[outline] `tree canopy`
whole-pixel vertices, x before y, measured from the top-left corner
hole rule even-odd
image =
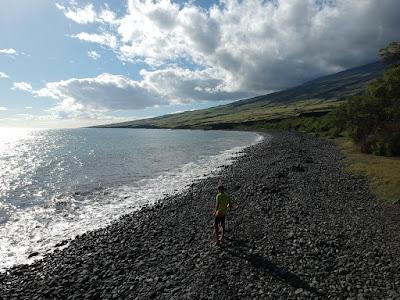
[[[394,42],[380,50],[379,54],[385,62],[392,64],[384,73],[382,77],[370,83],[366,88],[363,94],[349,98],[347,102],[341,107],[331,113],[329,117],[330,124],[339,129],[335,132],[341,132],[345,131],[356,143],[360,145],[361,151],[385,156],[400,155],[400,63],[400,43]]]
[[[391,64],[395,64],[400,62],[400,43],[398,42],[392,42],[386,47],[379,50],[379,55],[384,62]]]

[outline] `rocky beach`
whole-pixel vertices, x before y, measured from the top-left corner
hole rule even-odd
[[[78,236],[64,249],[57,250],[30,265],[20,265],[0,274],[0,299],[39,299],[48,298],[71,299],[125,298],[136,299],[394,299],[400,299],[400,242],[399,235],[400,207],[388,207],[378,202],[370,191],[366,179],[343,172],[341,153],[334,144],[305,134],[285,132],[267,132],[263,141],[244,150],[244,155],[212,177],[194,183],[183,193],[163,199],[158,204],[124,216],[110,226]],[[212,210],[218,183],[223,183],[232,199],[232,208],[228,216],[226,238],[221,246],[214,246],[213,221]]]

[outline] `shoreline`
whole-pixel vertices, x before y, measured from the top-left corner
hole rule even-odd
[[[2,231],[4,244],[0,252],[2,253],[0,268],[0,273],[4,272],[11,267],[23,264],[30,264],[57,249],[62,249],[77,235],[103,228],[127,213],[138,210],[145,206],[150,206],[155,202],[167,196],[172,196],[188,188],[193,182],[212,175],[222,166],[231,164],[243,149],[259,142],[262,136],[255,133],[238,133],[239,139],[242,135],[247,136],[244,143],[240,141],[235,142],[235,138],[231,139],[230,146],[220,150],[205,156],[192,157],[192,161],[158,173],[153,173],[152,177],[145,178],[133,183],[124,181],[112,188],[108,187],[79,190],[70,190],[71,197],[79,197],[80,201],[108,194],[109,202],[104,201],[92,206],[84,203],[79,210],[79,215],[71,215],[70,219],[61,217],[53,222],[43,225],[44,233],[38,232],[38,225],[27,228],[19,226],[14,222],[7,223]],[[20,216],[21,224],[24,219],[29,219],[34,212],[35,206]],[[51,208],[45,208],[41,214],[42,219],[46,218],[46,213],[53,215]],[[61,223],[64,229],[55,231],[50,228],[56,227]],[[29,238],[34,234],[40,242],[33,241]],[[21,232],[20,235],[15,235],[11,232]],[[25,231],[26,240],[21,233]],[[18,251],[22,248],[28,251]],[[94,216],[88,219],[87,215]],[[226,133],[235,137],[237,135]],[[12,233],[7,237],[7,232]],[[40,216],[34,216],[40,220]]]
[[[294,298],[361,297],[395,298],[400,295],[400,275],[396,273],[400,265],[400,261],[395,254],[399,248],[398,240],[385,240],[387,227],[385,219],[386,211],[375,200],[364,180],[343,172],[340,167],[341,154],[332,143],[299,133],[269,132],[274,137],[244,149],[245,153],[215,176],[194,182],[189,190],[177,195],[167,197],[153,206],[125,215],[106,227],[77,236],[67,248],[55,252],[30,265],[19,265],[0,274],[0,294],[5,298],[17,297],[22,298],[83,296],[107,298],[115,297],[172,299],[193,298],[219,299],[228,298]],[[213,219],[211,215],[216,186],[221,180],[233,199],[233,208],[228,217],[227,239],[221,248],[212,246]]]

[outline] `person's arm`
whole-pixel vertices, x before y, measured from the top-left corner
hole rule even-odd
[[[216,214],[216,212],[218,209],[219,204],[218,206],[219,202],[218,195],[216,195],[216,199],[215,204],[214,214]]]

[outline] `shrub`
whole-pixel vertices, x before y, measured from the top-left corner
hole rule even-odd
[[[387,156],[396,155],[400,155],[400,66],[395,65],[384,72],[384,76],[368,85],[363,95],[350,97],[347,102],[337,109],[329,114],[325,122],[335,129],[331,131],[335,134],[345,131],[360,147],[361,152]]]

